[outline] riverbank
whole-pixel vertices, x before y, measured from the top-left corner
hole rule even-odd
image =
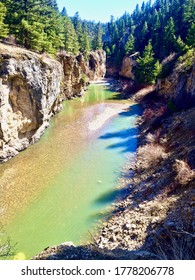
[[[194,148],[195,144],[194,136],[195,126],[194,121],[195,117],[195,113],[193,109],[180,112],[169,111],[163,99],[154,97],[154,87],[149,87],[140,90],[133,96],[132,100],[137,101],[143,105],[145,110],[142,117],[138,119],[140,128],[139,146],[137,150],[136,162],[129,161],[124,170],[123,177],[119,179],[118,189],[126,190],[126,197],[115,203],[113,211],[97,236],[93,237],[93,242],[89,245],[76,247],[72,244],[66,244],[46,249],[43,253],[35,257],[35,259],[194,259],[195,244],[194,239],[195,194],[194,190],[195,176]]]
[[[194,239],[195,193],[194,189],[195,179],[195,173],[194,150],[195,142],[194,138],[195,126],[194,119],[195,113],[193,108],[182,112],[172,112],[168,110],[162,99],[154,98],[155,93],[151,91],[152,87],[139,91],[132,99],[139,101],[145,108],[143,115],[139,120],[140,129],[139,146],[137,150],[137,156],[134,164],[130,163],[126,168],[127,172],[125,177],[121,179],[120,188],[128,188],[129,192],[126,198],[116,204],[115,213],[102,230],[96,241],[100,249],[112,250],[118,248],[125,250],[141,250],[151,253],[152,259],[154,254],[157,259],[166,258],[179,259],[190,259],[194,258],[194,248],[195,244]],[[132,178],[125,178],[129,173],[129,169],[134,174]]]

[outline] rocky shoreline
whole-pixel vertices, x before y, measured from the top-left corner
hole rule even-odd
[[[146,250],[163,258],[163,252],[169,258],[174,257],[173,253],[169,252],[168,245],[161,254],[157,244],[162,239],[165,245],[171,242],[182,239],[188,249],[187,252],[183,252],[185,258],[188,253],[194,256],[193,249],[195,245],[194,240],[194,235],[195,227],[193,218],[195,215],[194,204],[195,206],[195,193],[194,189],[195,179],[195,163],[194,159],[195,153],[194,148],[195,144],[194,140],[195,130],[194,121],[195,113],[193,108],[182,112],[170,112],[166,105],[163,108],[164,100],[158,96],[155,101],[154,94],[158,95],[153,85],[139,90],[129,100],[140,102],[145,110],[143,116],[138,119],[140,130],[140,134],[135,162],[130,161],[125,168],[124,175],[119,181],[119,188],[128,190],[127,197],[115,204],[114,214],[111,218],[101,230],[100,234],[96,239],[99,248],[108,250],[119,249],[134,251]],[[121,89],[125,88],[125,81],[116,86]],[[182,171],[182,164],[186,163],[185,170]],[[185,142],[188,142],[188,148],[185,148]],[[177,138],[173,138],[177,131]]]

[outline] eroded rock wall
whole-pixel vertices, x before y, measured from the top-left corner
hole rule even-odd
[[[106,72],[106,55],[105,51],[101,50],[98,50],[94,52],[91,52],[89,56],[88,67],[88,72],[86,73],[89,78],[89,80],[91,80],[95,81],[105,76]]]
[[[195,106],[195,60],[194,53],[191,58],[189,58],[185,55],[182,62],[177,61],[174,68],[172,70],[170,74],[166,77],[162,79],[159,79],[157,83],[157,90],[158,94],[164,97],[169,100],[172,100],[177,109],[185,109],[190,107]]]
[[[54,60],[17,48],[0,46],[1,53],[0,56],[0,135],[0,161],[4,161],[12,157],[25,148],[39,139],[47,126],[52,115],[59,110],[61,101],[60,98],[61,86],[63,79],[63,72],[60,63]]]
[[[96,80],[104,77],[105,73],[105,52],[99,51],[90,53],[89,61],[85,61],[82,55],[74,56],[66,54],[59,57],[59,61],[49,58],[45,55],[39,55],[21,48],[13,47],[2,44],[0,44],[0,162],[6,161],[38,140],[44,132],[45,128],[49,125],[49,121],[53,114],[61,109],[61,104],[64,99],[70,99],[76,96],[80,96],[85,89],[90,80]]]
[[[123,58],[121,69],[119,73],[120,76],[125,78],[129,78],[133,80],[135,80],[134,69],[137,64],[136,59],[139,54],[138,52],[134,54],[133,55],[124,57],[124,60]]]
[[[79,54],[78,56],[74,56],[67,54],[59,54],[59,60],[63,67],[64,77],[64,97],[69,99],[73,97],[82,95],[83,91],[86,89],[86,85],[91,81],[95,81],[104,77],[106,72],[106,54],[103,50],[99,50],[94,52],[90,52],[88,61],[84,59],[83,55]]]

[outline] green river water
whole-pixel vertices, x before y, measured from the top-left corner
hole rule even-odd
[[[9,237],[15,251],[14,259],[28,259],[40,252],[47,246],[58,244],[68,241],[79,244],[89,241],[90,237],[89,231],[93,232],[102,221],[105,213],[109,211],[109,207],[118,194],[115,188],[123,166],[129,157],[134,155],[136,149],[138,131],[135,125],[136,118],[141,112],[140,106],[116,99],[118,94],[102,85],[90,85],[84,96],[80,98],[64,102],[62,111],[53,118],[50,125],[41,140],[6,163],[0,166],[0,189],[1,195],[0,200],[1,238]]]

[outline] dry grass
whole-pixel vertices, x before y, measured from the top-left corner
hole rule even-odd
[[[158,144],[150,143],[152,144],[147,144],[143,146],[139,147],[138,151],[137,153],[138,157],[142,159],[142,169],[145,168],[147,168],[154,164],[158,164],[164,159],[167,157],[167,153],[165,152],[165,148],[162,146]]]
[[[164,260],[193,260],[195,257],[195,235],[183,230],[179,231],[180,232],[174,231],[166,230],[163,236],[156,236],[154,237],[155,241],[155,245],[153,247],[152,251],[157,257],[157,259]]]
[[[144,110],[143,117],[144,122],[148,122],[152,121],[157,117],[162,116],[167,110],[167,106],[163,105],[155,109],[151,109],[149,108]]]
[[[152,133],[148,133],[146,136],[146,139],[147,143],[151,144],[155,144],[159,143],[160,139],[160,131],[158,128],[157,131],[156,129],[152,135]]]
[[[186,185],[192,180],[195,178],[195,171],[191,169],[187,162],[186,162],[182,160],[176,160],[175,164],[174,165],[174,169],[175,169],[177,173],[176,180],[180,185]]]

